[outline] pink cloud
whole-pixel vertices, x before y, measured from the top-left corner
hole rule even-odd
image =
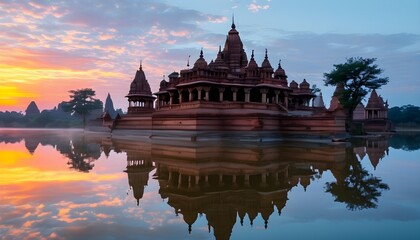
[[[90,69],[94,67],[96,62],[98,59],[90,57],[85,57],[71,53],[63,51],[51,49],[45,49],[39,50],[23,48],[8,48],[0,47],[0,64],[10,66],[37,69],[70,69],[77,70]]]
[[[255,13],[256,12],[260,11],[261,10],[266,10],[270,8],[270,6],[268,4],[264,5],[259,5],[256,0],[252,0],[254,1],[252,3],[248,5],[248,10],[250,10],[250,11]]]

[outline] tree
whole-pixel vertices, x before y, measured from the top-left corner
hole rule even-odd
[[[94,110],[103,108],[103,103],[98,99],[94,98],[95,94],[95,91],[89,88],[74,90],[69,91],[71,100],[67,102],[65,102],[62,106],[63,111],[68,112],[72,114],[77,114],[81,116],[83,120],[83,129],[85,129],[86,123],[86,117]]]
[[[316,86],[318,85],[314,84],[313,84],[311,88],[311,93],[315,95],[320,92],[321,92],[321,89]]]
[[[344,90],[341,92],[340,101],[347,114],[348,120],[352,121],[354,111],[358,104],[364,99],[368,92],[374,89],[377,89],[389,82],[388,77],[378,77],[384,71],[375,64],[376,58],[371,58],[353,57],[348,59],[346,63],[334,65],[334,69],[328,73],[324,73],[324,80],[325,86],[331,85],[334,86],[341,84],[344,86]]]

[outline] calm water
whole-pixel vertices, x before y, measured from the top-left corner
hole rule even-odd
[[[380,139],[356,142],[351,146],[347,144],[330,145],[313,143],[274,142],[194,142],[151,140],[145,142],[109,139],[98,135],[88,136],[76,131],[50,131],[0,130],[0,239],[227,239],[420,239],[420,135],[412,133],[403,135],[396,135],[389,139]]]

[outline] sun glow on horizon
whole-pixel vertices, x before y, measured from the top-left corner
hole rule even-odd
[[[70,90],[95,86],[108,85],[108,79],[125,79],[124,74],[114,71],[106,71],[99,69],[82,70],[66,69],[36,69],[17,66],[10,66],[0,65],[0,111],[11,110],[19,110],[23,111],[31,101],[35,101],[40,106],[55,106],[62,101],[67,101],[69,96],[68,91]],[[40,107],[41,111],[44,108]],[[54,89],[54,91],[49,90]]]

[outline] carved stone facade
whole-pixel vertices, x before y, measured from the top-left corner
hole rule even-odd
[[[274,71],[268,58],[268,52],[266,48],[264,59],[260,66],[256,63],[253,50],[249,61],[238,32],[233,22],[222,51],[221,45],[215,60],[207,63],[202,49],[192,68],[188,68],[168,75],[169,81],[163,79],[160,83],[159,91],[154,94],[157,100],[153,105],[154,97],[141,67],[137,72],[127,96],[129,103],[128,114],[114,123],[114,129],[184,130],[203,131],[273,131],[296,132],[339,133],[344,131],[344,118],[335,116],[334,110],[330,111],[309,104],[315,97],[306,78],[299,84],[295,81],[288,82],[287,76],[279,61],[277,69]]]

